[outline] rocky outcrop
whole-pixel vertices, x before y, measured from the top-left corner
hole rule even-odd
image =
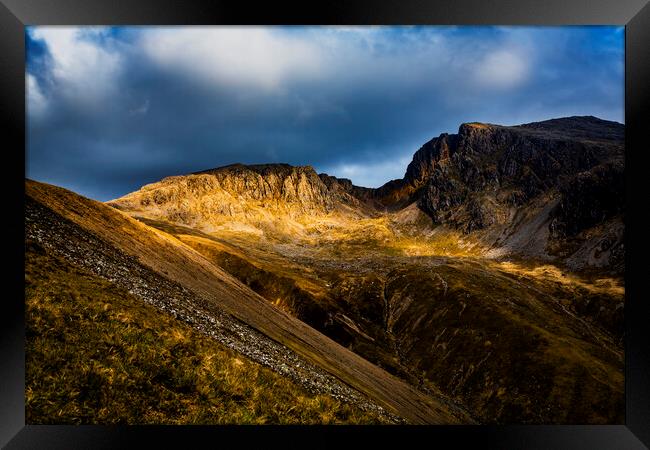
[[[375,193],[375,189],[357,186],[353,185],[351,179],[340,178],[322,173],[318,175],[321,180],[327,187],[334,198],[345,205],[363,208],[366,214],[372,214],[383,206],[377,199]]]
[[[418,151],[406,172],[405,180],[415,187],[422,186],[417,204],[438,223],[448,224],[468,232],[488,227],[499,222],[500,209],[521,207],[539,195],[558,190],[559,186],[572,186],[572,181],[581,174],[601,164],[612,161],[622,162],[623,151],[622,133],[623,126],[593,118],[569,118],[511,127],[470,123],[461,125],[458,135],[442,135]],[[615,132],[603,135],[602,126]],[[610,176],[606,181],[617,182]],[[466,219],[459,222],[457,216]],[[571,126],[579,127],[577,132]]]
[[[416,189],[426,183],[440,163],[449,159],[453,150],[457,146],[458,136],[444,133],[438,138],[432,139],[419,149],[414,155],[413,159],[407,167],[404,180]]]
[[[563,246],[574,250],[601,232],[592,229],[591,237],[579,234],[615,217],[620,221],[624,213],[624,125],[591,117],[572,117],[510,127],[477,123],[462,123],[457,134],[444,134],[428,142],[417,151],[402,180],[393,180],[375,191],[374,195],[385,205],[399,208],[413,201],[436,223],[458,229],[465,233],[482,232],[481,237],[488,246],[501,245],[505,252],[519,251],[529,256],[550,257],[548,246],[568,258],[571,252],[556,250]],[[517,228],[527,229],[528,222],[517,223],[516,219],[525,215],[532,216],[534,210],[544,211],[547,217],[535,217],[535,223],[543,223],[544,234],[548,236],[548,245],[535,245],[535,251],[509,242],[508,235],[521,242]],[[593,264],[595,248],[577,267]],[[612,239],[622,245],[622,234],[615,232]]]
[[[316,173],[312,167],[283,164],[248,165],[236,164],[177,177],[170,177],[109,203],[117,208],[148,217],[204,229],[223,226],[263,233],[280,228],[282,233],[294,233],[310,219],[336,214],[352,219],[374,217],[387,213],[396,213],[414,203],[437,225],[444,225],[467,234],[474,234],[488,247],[501,249],[493,254],[515,253],[544,258],[560,255],[567,259],[587,241],[593,243],[594,231],[588,236],[583,233],[606,220],[623,220],[624,125],[589,116],[557,119],[514,126],[473,123],[461,124],[457,134],[443,134],[429,141],[416,151],[402,179],[393,180],[376,189],[354,186],[350,180]],[[530,231],[532,225],[541,237],[532,241],[521,238],[522,233]],[[592,261],[596,252],[603,253],[592,246],[583,260]],[[622,231],[613,238],[622,245]]]
[[[560,238],[576,236],[582,231],[602,223],[624,212],[625,202],[624,167],[622,161],[615,160],[601,164],[589,170],[580,173],[563,183],[560,187],[561,199],[557,207],[552,213],[551,231],[554,236]]]
[[[262,228],[283,226],[283,222],[299,220],[304,217],[323,216],[335,212],[360,215],[360,201],[349,192],[352,188],[340,182],[323,182],[311,166],[291,166],[287,164],[246,165],[236,164],[182,176],[167,177],[159,182],[147,185],[135,192],[107,203],[112,206],[136,214],[204,229],[224,224],[242,229],[248,227],[257,232]]]
[[[625,192],[624,175],[624,167],[622,161],[610,161],[578,174],[560,186],[560,199],[556,208],[551,212],[549,228],[551,240],[551,248],[561,257],[566,257],[568,266],[575,269],[590,267],[606,269],[615,273],[623,273],[625,266],[624,233]]]
[[[311,166],[291,166],[287,164],[244,165],[240,164],[235,164],[229,166],[198,172],[193,175],[212,175],[220,187],[227,192],[251,200],[277,202],[283,205],[295,205],[305,211],[316,210],[327,210],[333,208],[333,203],[327,189]]]

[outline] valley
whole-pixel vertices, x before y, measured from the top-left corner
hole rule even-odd
[[[376,189],[357,187],[348,180],[317,173],[312,167],[283,164],[233,165],[165,179],[102,205],[56,187],[28,181],[27,237],[55,254],[128,291],[233,350],[279,373],[316,395],[328,395],[392,423],[519,423],[608,424],[624,422],[624,276],[623,125],[590,117],[574,117],[509,127],[475,123],[461,124],[457,134],[444,134],[424,144],[415,154],[403,177]]]
[[[516,263],[479,258],[475,245],[452,239],[453,233],[422,240],[405,237],[390,239],[383,247],[372,241],[329,241],[325,244],[275,242],[241,235],[206,234],[184,227],[142,218],[143,222],[170,233],[220,266],[277,307],[293,315],[382,368],[402,378],[424,392],[442,390],[473,411],[484,411],[477,419],[488,422],[513,423],[523,419],[532,423],[573,420],[580,421],[610,421],[611,417],[593,415],[592,404],[572,403],[566,392],[574,392],[582,383],[596,383],[603,409],[621,411],[622,360],[623,290],[620,279],[580,277],[549,264]],[[584,369],[581,380],[566,375]]]

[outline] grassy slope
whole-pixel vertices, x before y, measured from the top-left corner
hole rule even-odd
[[[25,280],[27,341],[26,354],[26,417],[29,424],[55,423],[202,424],[283,424],[382,423],[378,417],[323,395],[313,395],[274,372],[230,351],[218,343],[104,280],[75,267],[32,244],[26,253]]]
[[[623,420],[623,370],[622,351],[615,338],[597,325],[615,329],[618,299],[622,299],[621,288],[614,284],[592,284],[573,276],[561,274],[553,265],[528,270],[513,264],[456,259],[435,267],[418,267],[416,261],[407,262],[388,276],[381,275],[364,279],[358,269],[336,270],[337,274],[345,283],[333,283],[332,295],[348,308],[346,313],[376,339],[371,343],[358,338],[344,339],[324,330],[329,335],[346,346],[351,339],[355,343],[351,349],[382,367],[390,367],[385,351],[390,350],[363,318],[372,317],[363,308],[381,309],[381,302],[373,301],[372,288],[385,285],[384,294],[392,306],[391,325],[401,344],[405,364],[442,388],[447,395],[457,395],[481,420],[502,422],[619,423]],[[224,266],[272,302],[277,296],[263,286],[268,273],[260,269],[257,274],[233,265]],[[181,239],[202,253],[219,261],[225,260],[210,246],[211,240],[182,234]],[[571,313],[572,308],[580,309],[582,305],[588,305],[603,317],[594,322],[590,312]],[[481,368],[473,377],[467,372],[460,376],[464,367]],[[544,389],[529,382],[534,378],[544,378]],[[375,316],[374,323],[380,325],[383,321]],[[277,265],[285,270],[288,264]],[[437,291],[442,282],[444,289]]]
[[[393,305],[390,320],[402,346],[403,364],[427,380],[433,380],[448,395],[455,395],[483,421],[539,423],[621,423],[623,419],[623,357],[619,339],[622,311],[617,306],[622,302],[624,290],[617,280],[609,278],[586,279],[549,265],[527,267],[512,263],[466,258],[448,258],[444,264],[427,265],[428,258],[410,258],[411,249],[404,249],[401,259],[384,259],[381,266],[398,268],[389,275],[378,272],[364,280],[364,263],[381,261],[381,249],[358,244],[356,253],[346,251],[347,260],[330,257],[336,243],[305,253],[298,243],[291,247],[295,253],[306,257],[302,266],[296,267],[289,256],[273,252],[271,244],[244,242],[242,237],[227,243],[221,233],[216,237],[166,223],[146,220],[152,225],[171,233],[237,277],[270,301],[281,306],[369,360],[408,380],[399,364],[390,358],[391,345],[364,319],[369,317],[379,326],[383,319],[369,313],[382,311],[381,295],[373,297],[373,289],[385,286],[384,296]],[[322,329],[322,314],[311,314],[296,298],[294,286],[319,287],[321,296],[334,299],[346,307],[345,313],[376,339],[372,342],[339,333],[337,328]],[[339,264],[317,276],[309,267],[329,259]],[[358,262],[352,255],[362,255],[360,247],[372,251],[375,259]],[[341,308],[320,302],[314,296],[310,303],[320,305],[333,314]],[[426,241],[417,254],[429,254],[430,247]],[[443,241],[438,247],[452,248]]]
[[[170,235],[143,224],[123,213],[103,204],[80,196],[61,188],[26,180],[27,195],[91,233],[98,235],[118,251],[137,257],[140,263],[160,273],[190,290],[203,307],[224,310],[276,341],[284,345],[366,395],[390,412],[402,417],[412,423],[471,423],[472,419],[456,408],[451,409],[446,400],[422,394],[412,387],[333,341],[317,331],[275,307],[241,283],[207,260],[197,252]]]

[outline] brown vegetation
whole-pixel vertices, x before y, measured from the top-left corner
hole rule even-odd
[[[192,327],[169,316],[112,284],[46,252],[44,248],[32,242],[27,245],[25,273],[26,317],[26,421],[31,424],[120,424],[291,424],[386,423],[377,413],[366,412],[326,395],[314,395],[282,376],[243,357],[196,331]]]
[[[374,189],[356,187],[348,180],[315,173],[312,168],[275,164],[248,166],[237,164],[184,176],[170,177],[108,203],[113,209],[52,186],[27,182],[28,197],[60,219],[66,220],[105,243],[110,253],[137,260],[152,285],[171,283],[192,293],[185,300],[188,310],[199,308],[210,318],[228,314],[269,340],[324,370],[386,410],[415,423],[466,423],[475,420],[490,423],[623,423],[624,203],[620,201],[623,169],[623,125],[590,117],[573,117],[511,127],[476,123],[462,124],[457,134],[443,134],[418,149],[403,178]],[[68,245],[58,240],[53,247]]]

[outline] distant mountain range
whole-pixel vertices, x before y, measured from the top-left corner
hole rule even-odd
[[[312,167],[283,164],[233,165],[162,179],[105,205],[39,182],[27,181],[26,237],[40,249],[125,289],[162,312],[186,322],[207,336],[313,391],[324,393],[393,421],[435,423],[622,423],[624,418],[623,338],[624,290],[624,125],[591,117],[571,117],[515,126],[469,123],[460,126],[457,134],[442,134],[417,149],[404,177],[374,189],[354,186],[350,180],[316,173]]]

